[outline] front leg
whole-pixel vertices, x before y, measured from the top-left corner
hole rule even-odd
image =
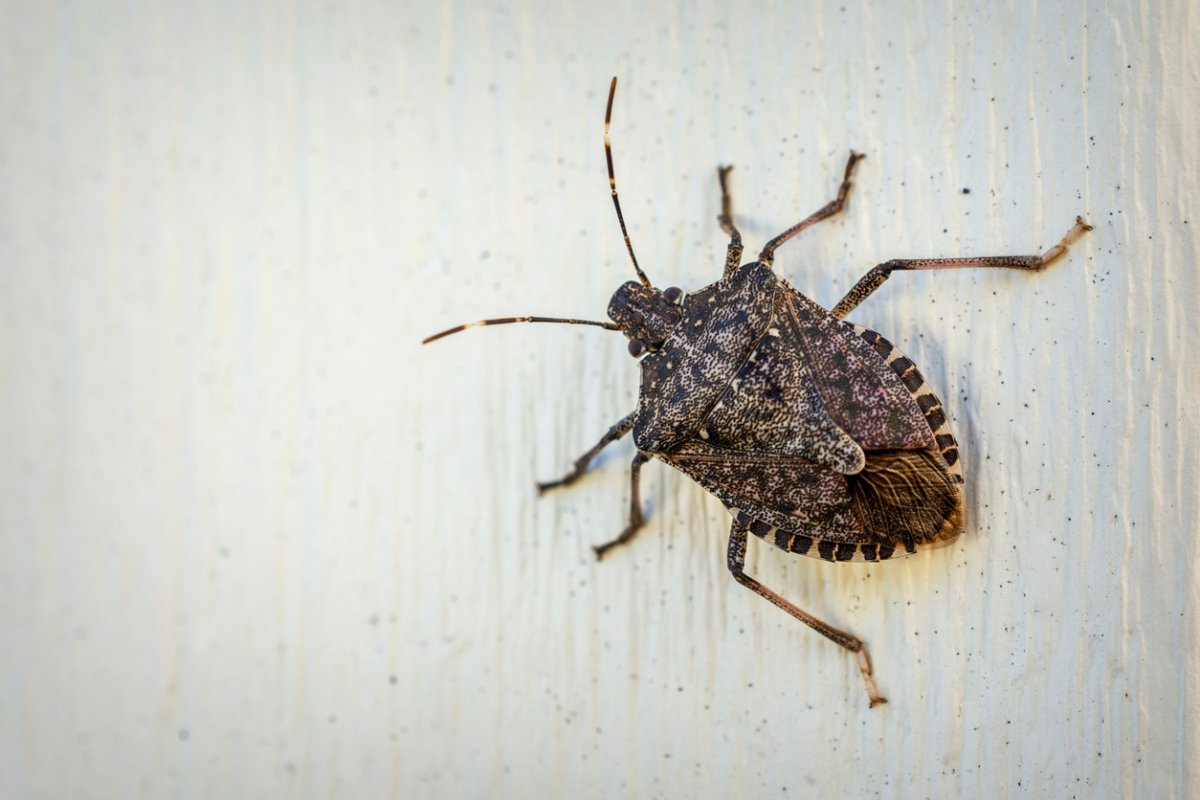
[[[802,610],[744,573],[745,556],[747,544],[747,530],[735,520],[731,525],[727,566],[737,581],[840,646],[855,654],[865,683],[871,707],[887,701],[878,692],[874,682],[870,658],[866,646],[857,637],[827,624]]]
[[[640,501],[640,470],[642,465],[649,460],[648,456],[639,451],[635,456],[631,465],[631,494],[629,518],[629,522],[627,526],[616,539],[593,547],[598,559],[602,559],[607,551],[630,540],[644,524]]]
[[[609,444],[618,440],[628,433],[633,427],[637,412],[635,411],[620,420],[609,429],[595,446],[588,451],[575,462],[573,470],[561,479],[537,484],[539,494],[560,486],[569,485],[582,477],[591,461]]]

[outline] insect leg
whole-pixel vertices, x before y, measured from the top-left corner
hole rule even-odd
[[[830,217],[843,209],[851,186],[851,174],[857,162],[865,157],[861,154],[851,151],[845,169],[843,179],[835,199],[816,212],[769,241],[762,249],[759,256],[760,261],[771,264],[775,250],[794,236],[821,221]]]
[[[612,548],[628,542],[644,524],[644,519],[641,511],[639,481],[641,466],[650,458],[639,451],[635,456],[631,465],[631,494],[629,523],[617,538],[613,540],[594,547],[597,558],[602,559],[605,553]]]
[[[862,278],[851,289],[833,309],[833,317],[842,318],[851,311],[884,283],[893,271],[902,270],[952,269],[977,267],[990,268],[1009,268],[1036,271],[1044,268],[1064,253],[1070,244],[1092,228],[1081,217],[1077,217],[1074,226],[1063,236],[1061,240],[1042,255],[923,259],[904,259],[892,260],[875,266]]]
[[[745,556],[747,545],[747,529],[734,521],[731,527],[728,554],[728,567],[737,581],[837,644],[855,654],[869,697],[870,706],[886,702],[875,686],[870,658],[866,647],[861,640],[810,615],[744,573]]]
[[[740,264],[740,260],[743,247],[740,233],[733,222],[731,200],[727,185],[727,175],[734,168],[730,165],[718,166],[718,175],[721,192],[721,213],[718,219],[723,231],[732,238],[728,246],[724,274],[727,277],[735,271]]]
[[[571,484],[584,475],[589,464],[607,445],[618,440],[628,433],[633,427],[636,415],[636,410],[620,420],[609,429],[596,445],[575,461],[573,470],[561,479],[537,484],[539,494],[560,486]]]

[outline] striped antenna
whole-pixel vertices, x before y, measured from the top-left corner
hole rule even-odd
[[[609,133],[613,103],[617,82],[615,75],[611,82],[605,117],[605,123],[604,142],[609,181],[612,198],[624,240],[635,270],[642,284],[647,287],[651,287],[651,283],[639,265],[633,250],[619,202],[614,173],[611,141]]]
[[[535,322],[542,323],[554,323],[588,325],[600,327],[610,330],[621,330],[620,326],[610,322],[605,322],[560,318],[528,316],[481,320],[456,326],[423,339],[421,344],[427,344],[442,338],[465,330],[469,328],[502,324]]]

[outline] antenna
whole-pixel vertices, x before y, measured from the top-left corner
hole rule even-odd
[[[633,250],[619,202],[614,173],[611,141],[609,132],[613,103],[617,82],[616,76],[614,76],[610,86],[605,117],[604,143],[611,195],[625,243],[635,270],[642,284],[651,289],[651,283],[639,265]]]
[[[456,326],[423,339],[421,344],[427,344],[442,338],[465,330],[469,328],[502,324],[535,322],[542,323],[555,323],[588,325],[600,327],[610,330],[621,330],[620,326],[610,322],[605,322],[560,318],[525,316],[481,320]]]

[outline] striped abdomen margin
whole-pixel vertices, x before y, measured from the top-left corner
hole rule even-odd
[[[933,392],[916,366],[890,342],[875,331],[853,324],[854,331],[876,351],[894,371],[916,401],[934,437],[938,449],[953,480],[960,484],[964,483],[957,443],[951,431],[940,400]]]

